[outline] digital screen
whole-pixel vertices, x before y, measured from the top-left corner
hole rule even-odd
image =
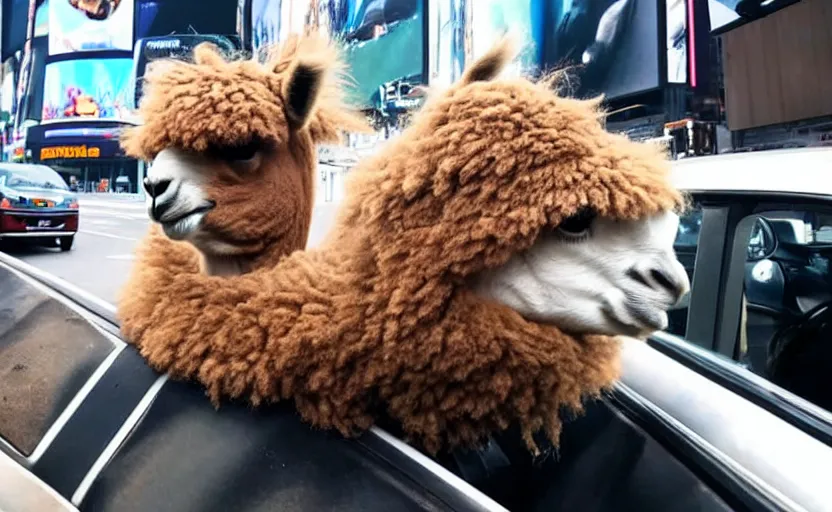
[[[332,12],[335,16],[328,16],[329,31],[343,42],[349,74],[354,83],[351,89],[351,101],[360,108],[380,108],[390,103],[403,104],[411,100],[410,94],[416,91],[415,86],[425,83],[423,75],[424,67],[423,43],[424,37],[424,13],[423,0],[355,0],[344,2],[325,0],[319,3],[319,8]]]
[[[609,99],[654,89],[660,85],[659,74],[658,16],[656,0],[550,0],[550,18],[544,35],[545,45],[543,50],[546,67],[550,69],[571,68],[571,74],[578,80],[569,82],[570,92],[583,97],[603,93]]]
[[[465,5],[463,0],[433,0],[430,4],[429,36],[430,40],[429,48],[430,70],[429,83],[444,86],[449,85],[460,78],[464,69],[466,60],[465,49],[465,34],[466,30],[465,15]]]
[[[91,59],[55,62],[47,64],[44,84],[43,107],[43,120],[82,118],[121,119],[127,118],[130,113],[129,106],[132,100],[131,73],[133,62],[129,57],[115,59]]]
[[[2,27],[1,33],[2,60],[6,59],[22,48],[27,37],[29,5],[29,0],[2,0],[2,17]]]
[[[7,112],[11,115],[15,109],[15,90],[14,73],[4,73],[2,79],[2,83],[0,86],[0,111]]]
[[[49,12],[48,11],[50,0],[42,0],[37,7],[35,15],[34,37],[46,36],[48,33]]]
[[[133,51],[133,18],[134,0],[50,0],[48,9],[49,37],[49,55],[56,55],[76,52],[106,50],[118,50]]]
[[[687,14],[688,0],[666,0],[667,40],[667,82],[672,83],[687,83],[687,41],[688,37],[687,22]]]
[[[710,21],[710,27],[712,31],[718,29],[739,19],[739,15],[737,14],[735,9],[740,0],[708,0],[709,15]]]
[[[278,42],[280,34],[282,13],[282,0],[252,0],[251,17],[252,22],[251,34],[252,48],[256,51],[260,48]]]
[[[520,37],[523,45],[523,49],[516,64],[521,72],[529,72],[539,67],[541,63],[541,49],[538,43],[542,38],[544,0],[477,0],[476,8],[471,13],[473,53],[471,57],[475,59],[486,53],[501,36],[510,31]]]
[[[135,24],[136,40],[148,37],[168,36],[175,34],[211,34],[232,35],[236,33],[237,3],[231,0],[135,0],[136,6]]]

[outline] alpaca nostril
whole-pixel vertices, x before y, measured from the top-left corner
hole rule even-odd
[[[687,284],[671,277],[666,270],[659,268],[654,268],[649,270],[649,280],[646,275],[635,268],[632,268],[627,271],[627,276],[643,286],[661,291],[669,292],[674,298],[679,299],[687,292]]]
[[[686,292],[686,286],[670,278],[666,272],[662,269],[655,268],[650,270],[650,276],[657,285],[671,293],[674,297],[679,298]]]
[[[151,198],[155,198],[163,194],[169,187],[173,180],[166,179],[152,180],[149,178],[145,178],[143,182],[144,188],[147,193]]]

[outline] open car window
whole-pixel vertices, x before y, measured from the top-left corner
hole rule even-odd
[[[832,343],[832,280],[832,209],[819,205],[801,205],[771,202],[755,207],[758,198],[731,199],[718,207],[712,200],[704,209],[698,204],[681,217],[675,245],[677,257],[688,272],[692,285],[691,294],[670,313],[667,333],[685,341],[678,343],[669,338],[656,336],[655,346],[682,359],[719,382],[755,400],[826,442],[832,442]],[[709,210],[714,213],[706,226]],[[696,307],[691,308],[691,301],[700,301]]]

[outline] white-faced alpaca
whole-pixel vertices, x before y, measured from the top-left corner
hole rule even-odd
[[[127,154],[151,163],[145,183],[149,214],[169,239],[189,244],[169,244],[158,256],[171,268],[183,265],[182,271],[194,271],[199,261],[191,246],[199,250],[203,271],[214,275],[236,274],[275,264],[280,257],[305,246],[312,214],[318,143],[338,141],[342,131],[368,131],[363,119],[343,106],[342,65],[335,47],[313,35],[296,36],[273,48],[265,65],[253,60],[225,60],[211,44],[203,43],[195,48],[193,61],[155,61],[147,77],[139,112],[145,123],[126,132],[121,140]]]
[[[598,396],[618,375],[619,334],[644,335],[667,324],[666,311],[688,290],[689,282],[672,249],[682,195],[670,184],[668,163],[658,149],[603,130],[596,103],[557,96],[546,83],[496,77],[516,53],[507,39],[467,69],[460,81],[427,102],[408,130],[354,170],[346,200],[329,238],[317,249],[292,253],[274,268],[228,278],[191,274],[168,275],[165,262],[154,256],[158,239],[149,239],[137,264],[152,283],[134,282],[151,306],[122,307],[123,331],[153,367],[179,379],[193,379],[204,385],[215,404],[224,397],[260,404],[291,398],[305,421],[350,435],[369,427],[380,413],[398,421],[409,438],[433,452],[441,448],[480,443],[493,433],[518,423],[530,449],[537,450],[532,435],[541,430],[557,444],[563,408],[579,411],[584,399]]]

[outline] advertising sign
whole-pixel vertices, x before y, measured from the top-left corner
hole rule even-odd
[[[687,22],[688,3],[693,0],[666,0],[667,54],[667,82],[672,83],[687,83],[687,67],[688,63],[687,50],[688,29]]]
[[[466,31],[465,0],[429,0],[429,62],[429,84],[434,85],[447,86],[461,77],[466,61],[466,43],[465,39]]]
[[[471,11],[472,35],[472,58],[476,59],[490,49],[496,40],[507,32],[511,32],[520,38],[524,46],[514,70],[524,73],[532,72],[541,66],[541,49],[538,43],[542,38],[544,0],[476,0],[476,7]]]
[[[46,65],[43,104],[43,120],[81,118],[126,119],[130,117],[131,72],[133,63],[132,59],[125,58],[115,59],[91,59],[55,62]]]
[[[48,8],[49,42],[49,55],[57,55],[75,52],[106,50],[117,50],[132,51],[133,43],[133,20],[134,0],[50,0]]]
[[[577,85],[572,85],[571,92],[580,96],[603,94],[610,99],[657,88],[660,84],[659,67],[658,2],[654,0],[593,0],[589,1],[551,0],[549,23],[543,51],[546,68],[570,68],[577,80]]]

